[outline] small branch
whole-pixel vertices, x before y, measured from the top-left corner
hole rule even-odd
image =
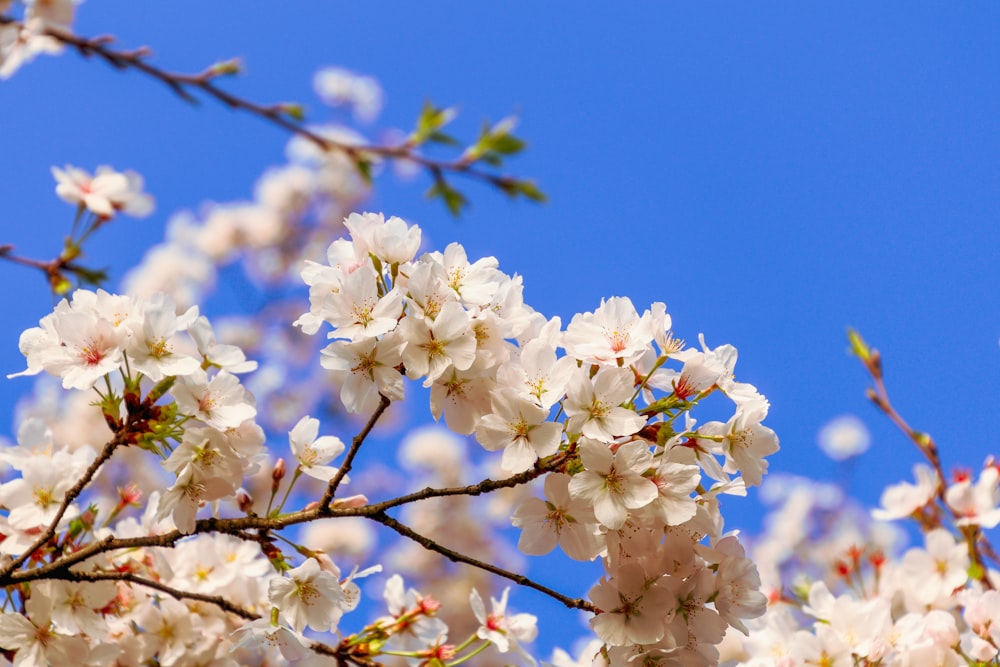
[[[419,491],[382,502],[369,505],[364,508],[375,514],[395,507],[430,498],[460,495],[469,496],[477,496],[504,488],[512,488],[529,482],[548,472],[558,469],[569,457],[568,453],[563,452],[539,463],[535,468],[500,480],[487,479],[475,484],[463,487],[453,487],[439,488],[427,487]]]
[[[564,451],[540,463],[533,469],[502,480],[487,479],[467,487],[426,488],[417,492],[378,503],[355,508],[337,508],[324,505],[275,517],[252,516],[223,519],[213,517],[197,521],[192,535],[211,533],[222,533],[257,542],[261,537],[245,531],[273,531],[323,518],[334,518],[340,516],[352,516],[371,517],[392,508],[431,498],[461,495],[476,496],[503,488],[509,488],[529,482],[547,472],[558,469],[570,455]],[[86,545],[70,554],[65,554],[55,561],[32,569],[19,572],[0,570],[0,587],[42,579],[98,555],[115,551],[152,547],[169,548],[190,535],[174,530],[164,534],[127,538],[108,537]]]
[[[70,581],[85,581],[89,582],[104,581],[121,581],[153,589],[165,593],[178,600],[193,600],[216,606],[224,611],[249,621],[259,620],[260,616],[226,600],[222,597],[184,591],[153,580],[148,579],[126,572],[91,572],[87,573],[73,572],[66,572],[58,576],[52,576],[48,579],[60,579]],[[364,667],[376,667],[381,664],[365,658],[352,655],[345,655],[345,650],[339,647],[335,648],[320,642],[314,642],[309,646],[313,651]]]
[[[898,429],[911,440],[932,466],[937,477],[937,486],[935,496],[938,504],[949,512],[954,522],[962,518],[949,504],[946,497],[947,486],[938,448],[931,435],[914,430],[892,405],[884,381],[880,354],[877,350],[869,349],[853,331],[851,337],[855,350],[872,379],[875,388],[868,388],[867,396],[876,407],[895,424]],[[986,589],[993,590],[995,587],[989,577],[989,570],[983,553],[993,553],[993,548],[977,526],[958,526],[959,531],[968,548],[970,559],[977,567],[979,573],[976,578]]]
[[[458,174],[487,184],[508,194],[517,193],[521,182],[513,176],[498,174],[478,168],[467,157],[450,160],[435,160],[419,154],[411,143],[405,142],[395,146],[368,144],[353,145],[325,137],[293,119],[286,104],[262,105],[228,92],[214,82],[220,75],[236,73],[235,66],[226,67],[226,63],[198,74],[172,73],[146,62],[151,52],[147,47],[131,50],[118,50],[109,46],[115,39],[110,36],[87,37],[79,36],[65,30],[50,26],[43,29],[44,34],[75,50],[84,57],[96,56],[118,70],[134,69],[164,84],[175,94],[188,103],[196,104],[198,100],[190,91],[197,90],[232,109],[243,111],[260,118],[294,135],[309,141],[325,152],[335,151],[344,154],[357,165],[369,162],[372,157],[388,160],[407,161],[418,165],[433,176],[444,172]],[[8,24],[23,27],[22,23],[10,17],[0,16],[0,25]]]
[[[219,596],[214,596],[184,591],[167,585],[157,581],[138,576],[128,572],[82,572],[67,571],[51,576],[47,579],[60,579],[70,581],[122,581],[142,586],[163,592],[178,600],[186,599],[198,601],[214,605],[227,612],[248,620],[257,620],[259,616]]]
[[[556,599],[568,608],[585,610],[597,614],[597,608],[591,603],[585,600],[571,598],[536,582],[527,577],[476,559],[443,546],[431,539],[416,532],[383,512],[378,512],[367,516],[371,519],[394,530],[401,535],[418,543],[426,549],[440,554],[452,561],[464,563],[510,580],[522,586],[534,589]]]
[[[352,444],[336,474],[330,481],[320,502],[321,511],[328,511],[336,491],[343,480],[351,469],[355,457],[369,434],[390,404],[390,399],[380,393],[380,401],[374,412],[360,432],[352,440]]]
[[[95,476],[99,469],[112,455],[114,451],[122,442],[120,435],[116,435],[113,439],[106,443],[101,451],[77,482],[67,491],[61,504],[55,516],[48,526],[34,543],[21,555],[0,570],[0,580],[5,579],[51,539],[55,536],[57,528],[69,507],[89,484]]]

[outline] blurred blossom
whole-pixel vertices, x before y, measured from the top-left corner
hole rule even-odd
[[[371,122],[377,117],[381,110],[383,102],[383,92],[377,81],[371,77],[359,75],[348,70],[336,67],[328,67],[317,72],[314,78],[314,87],[319,97],[327,104],[334,107],[346,106],[351,109],[356,118],[363,122]]]
[[[870,433],[862,421],[854,415],[842,415],[833,419],[820,429],[817,438],[818,445],[828,457],[836,461],[842,461],[861,454],[869,448],[871,439]]]

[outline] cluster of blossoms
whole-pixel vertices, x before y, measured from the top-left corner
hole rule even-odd
[[[244,389],[236,375],[256,368],[237,347],[217,344],[210,322],[193,307],[178,315],[173,301],[165,297],[146,299],[79,290],[40,321],[40,326],[24,331],[19,344],[29,367],[19,375],[33,375],[44,371],[61,379],[64,389],[97,390],[105,418],[115,433],[128,432],[128,443],[156,450],[164,457],[163,468],[175,474],[175,482],[160,498],[157,519],[171,517],[178,528],[187,533],[192,532],[199,503],[233,496],[262,448],[265,434],[254,422],[256,409],[252,395]],[[44,457],[37,459],[38,467],[21,468],[24,477],[17,482],[34,490],[29,494],[43,509],[56,510],[69,486],[80,476],[64,479],[61,492],[45,487],[45,477],[36,479],[29,471],[45,471]],[[10,525],[27,530],[45,525],[44,519],[31,525]],[[168,391],[175,400],[171,405],[158,402]]]
[[[404,375],[429,387],[431,413],[458,434],[473,436],[488,451],[500,452],[501,485],[516,486],[544,477],[545,500],[527,498],[511,514],[524,554],[544,554],[559,546],[571,559],[602,562],[605,574],[582,605],[594,613],[595,655],[616,665],[642,655],[646,659],[712,665],[726,628],[765,611],[757,572],[734,535],[723,534],[718,497],[759,483],[778,440],[762,422],[769,405],[752,386],[734,381],[735,349],[685,349],[670,333],[670,319],[661,303],[639,315],[627,298],[608,299],[594,312],[576,316],[564,330],[523,303],[521,279],[501,273],[493,257],[470,262],[460,245],[419,256],[420,230],[397,218],[355,213],[344,222],[351,235],[330,245],[327,264],[309,263],[303,271],[312,306],[295,323],[309,334],[333,326],[320,364],[330,371],[348,412],[378,415],[390,402],[404,399]],[[51,374],[67,389],[97,392],[99,409],[113,436],[103,448],[59,446],[43,423],[29,420],[2,459],[19,475],[0,487],[3,581],[34,582],[21,610],[0,616],[0,645],[25,665],[83,652],[94,662],[185,664],[184,659],[228,664],[244,651],[277,651],[287,660],[323,660],[302,633],[339,631],[341,616],[359,603],[357,579],[381,569],[379,565],[344,576],[325,553],[298,547],[307,560],[293,569],[268,533],[196,521],[200,510],[236,507],[253,520],[255,503],[240,487],[265,467],[265,433],[255,421],[257,402],[236,376],[256,368],[238,347],[219,344],[207,319],[162,294],[144,298],[78,290],[20,338],[28,368],[18,375]],[[472,645],[522,653],[537,631],[533,615],[507,613],[507,591],[488,609],[474,588],[465,610],[475,627],[470,641],[448,645],[448,627],[437,614],[440,603],[403,587],[397,576],[386,583],[388,615],[342,641],[339,649],[352,655],[397,650],[423,660],[451,660]],[[368,516],[366,497],[333,498],[346,474],[329,463],[346,449],[336,436],[319,436],[320,422],[305,415],[287,436],[296,466],[284,500],[301,474],[325,482],[329,505],[306,504],[315,519],[340,513]],[[145,450],[161,459],[162,478],[148,474],[113,497],[81,495],[106,463],[123,450]],[[690,410],[716,390],[731,398],[736,410],[728,422],[709,422],[697,428]],[[272,470],[272,501],[285,475],[281,460]],[[267,520],[285,517],[283,500],[274,512],[268,503]],[[120,514],[147,503],[141,519]],[[157,595],[154,584],[179,599]]]
[[[460,244],[417,257],[421,233],[400,219],[356,213],[344,221],[351,235],[330,245],[327,264],[310,263],[302,273],[310,288],[311,309],[295,322],[307,333],[316,333],[325,322],[332,327],[321,362],[339,381],[343,405],[353,413],[371,413],[382,399],[403,399],[403,374],[430,389],[430,411],[457,433],[471,435],[488,451],[501,451],[501,469],[526,480],[545,475],[545,500],[528,499],[514,512],[513,522],[522,529],[519,547],[527,554],[545,554],[559,545],[569,557],[584,561],[601,557],[607,574],[590,592],[596,614],[591,623],[613,661],[639,655],[712,664],[727,625],[743,629],[742,620],[763,614],[765,601],[755,570],[734,535],[724,535],[717,497],[723,493],[744,494],[746,485],[758,485],[767,467],[764,457],[778,449],[775,433],[761,424],[769,405],[753,386],[733,380],[736,353],[733,347],[685,349],[670,334],[670,319],[661,303],[640,315],[627,298],[609,298],[594,312],[575,316],[563,332],[559,318],[547,320],[523,302],[521,279],[502,274],[494,257],[470,262]],[[708,422],[697,429],[689,410],[717,389],[734,401],[736,411],[727,422]]]
[[[826,542],[826,549],[817,549],[798,567],[768,584],[770,601],[766,615],[752,622],[749,637],[729,636],[723,645],[723,664],[756,667],[883,665],[898,667],[928,665],[948,667],[1000,664],[1000,571],[987,568],[984,556],[997,561],[984,532],[997,526],[1000,496],[998,467],[989,460],[975,480],[963,473],[946,483],[933,468],[921,465],[916,468],[916,483],[902,483],[888,487],[882,495],[882,506],[864,517],[831,528],[822,539],[791,534],[806,516],[786,504],[781,512],[794,511],[796,516],[781,519],[787,544]],[[910,548],[897,557],[894,553],[900,532],[885,522],[911,517],[917,520],[924,534],[923,545]],[[767,573],[767,561],[777,554],[766,539],[753,553]],[[804,484],[795,491],[801,500],[809,494]]]

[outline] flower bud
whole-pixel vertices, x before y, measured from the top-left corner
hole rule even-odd
[[[345,509],[358,508],[362,507],[368,503],[368,500],[366,496],[362,494],[359,494],[341,499],[335,499],[332,504],[333,509]]]
[[[241,488],[236,491],[236,501],[238,506],[241,511],[247,514],[251,514],[253,503],[253,499],[245,489]]]
[[[283,458],[279,458],[275,464],[272,473],[272,480],[273,484],[272,487],[276,490],[281,481],[284,477],[286,473],[286,465]]]

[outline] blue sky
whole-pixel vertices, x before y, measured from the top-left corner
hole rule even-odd
[[[909,478],[916,453],[864,400],[865,372],[846,352],[845,327],[852,325],[883,352],[890,393],[914,426],[936,435],[947,466],[977,467],[996,446],[991,427],[1000,395],[1000,45],[995,38],[1000,9],[996,4],[868,3],[644,3],[584,7],[566,2],[447,3],[203,2],[139,3],[106,0],[81,4],[76,29],[82,34],[112,33],[126,46],[151,45],[157,63],[177,71],[197,71],[217,60],[243,55],[248,74],[226,85],[260,102],[293,100],[320,107],[311,90],[312,74],[323,65],[341,65],[380,79],[388,100],[379,126],[409,128],[424,100],[460,107],[456,133],[470,138],[483,120],[518,113],[529,148],[511,170],[537,179],[551,199],[545,206],[511,202],[476,185],[468,188],[474,206],[457,222],[422,196],[426,182],[406,183],[383,176],[372,208],[420,223],[438,246],[457,239],[475,256],[495,255],[505,271],[524,275],[528,302],[550,316],[593,310],[603,296],[630,296],[640,309],[664,300],[679,335],[693,343],[702,331],[710,344],[733,343],[741,352],[736,378],[756,384],[773,404],[767,423],[779,433],[783,447],[771,469],[832,479],[841,474],[815,447],[816,430],[845,411],[862,416],[874,435],[873,448],[852,467],[851,491],[873,503],[886,482]],[[261,170],[284,161],[285,133],[207,101],[193,109],[153,81],[69,54],[37,61],[0,86],[1,240],[34,257],[54,256],[71,220],[71,210],[54,196],[49,166],[69,163],[90,169],[102,163],[140,171],[158,202],[153,218],[122,221],[102,232],[89,255],[119,277],[161,234],[170,214],[202,203],[247,198]],[[21,268],[2,264],[0,364],[8,373],[23,368],[16,337],[52,307],[43,280]],[[28,382],[0,382],[0,432],[11,432],[11,407]],[[757,524],[749,502],[729,526]]]

